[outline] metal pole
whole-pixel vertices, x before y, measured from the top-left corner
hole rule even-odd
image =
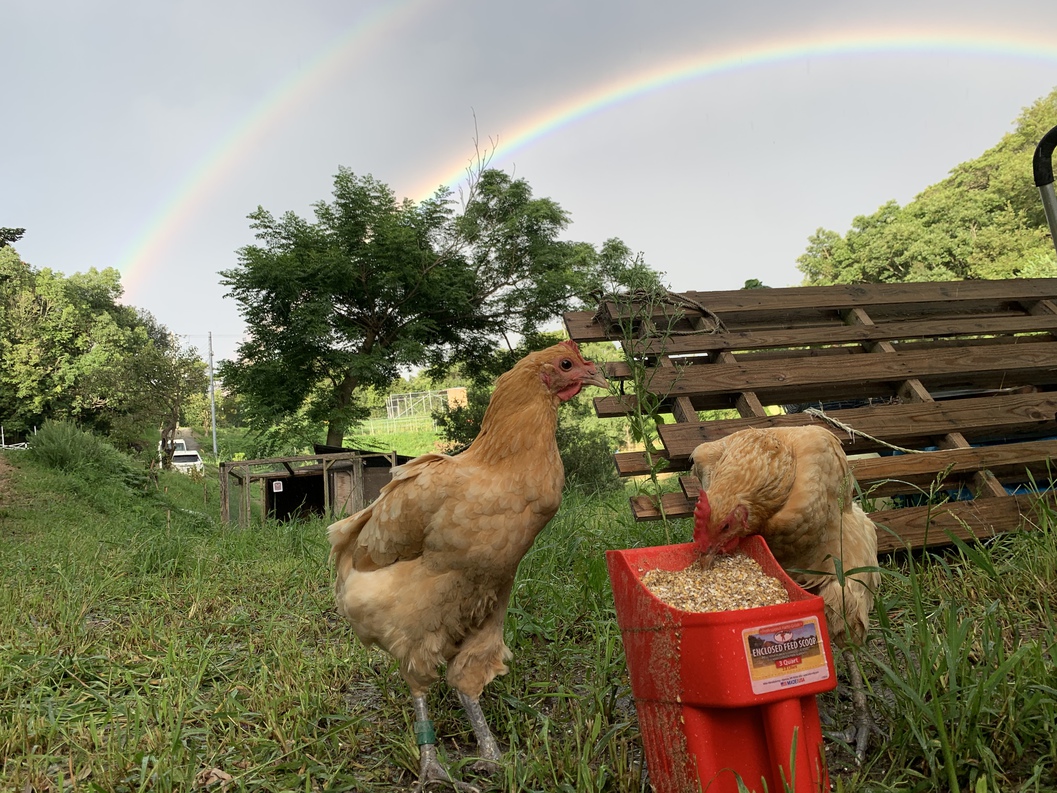
[[[1052,181],[1050,184],[1040,186],[1039,189],[1043,204],[1044,210],[1054,243],[1055,249],[1057,249],[1057,194],[1055,191]]]
[[[216,425],[216,417],[215,396],[214,375],[213,358],[212,335],[210,331],[208,336],[209,350],[209,374],[210,396],[211,416],[212,436],[214,460],[216,460],[218,453]]]
[[[1041,138],[1035,150],[1033,157],[1033,174],[1036,187],[1039,189],[1046,217],[1055,249],[1057,249],[1057,195],[1054,190],[1054,176],[1052,160],[1054,151],[1057,147],[1057,127],[1053,127]]]

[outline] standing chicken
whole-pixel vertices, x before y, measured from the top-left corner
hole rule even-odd
[[[434,730],[426,708],[426,689],[439,676],[438,666],[447,665],[447,681],[457,692],[477,738],[482,770],[494,767],[501,754],[478,703],[484,686],[508,669],[505,662],[512,657],[503,640],[503,625],[518,564],[560,505],[565,474],[555,440],[558,405],[578,394],[584,385],[608,386],[595,364],[583,359],[575,342],[567,341],[526,356],[498,379],[476,440],[458,456],[428,453],[392,470],[394,476],[371,506],[329,527],[328,534],[336,567],[336,604],[365,645],[378,644],[398,660],[400,673],[411,689],[416,720],[415,731],[420,750],[419,791],[431,782],[451,780],[437,758]]]
[[[699,504],[705,536],[695,538],[707,546],[705,564],[717,553],[730,552],[744,535],[761,534],[778,562],[802,587],[823,597],[830,635],[843,650],[852,684],[857,723],[845,733],[847,740],[855,745],[858,762],[864,759],[871,727],[863,682],[850,647],[863,644],[879,582],[876,526],[852,498],[854,480],[839,441],[827,429],[817,426],[740,430],[720,440],[699,445],[692,454],[693,470],[703,489]]]

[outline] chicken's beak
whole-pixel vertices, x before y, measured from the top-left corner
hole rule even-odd
[[[598,366],[592,363],[592,369],[581,381],[584,386],[593,385],[608,390],[609,385],[607,380]]]

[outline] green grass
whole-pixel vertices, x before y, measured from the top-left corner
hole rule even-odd
[[[428,424],[417,429],[384,433],[371,433],[366,426],[358,434],[347,434],[343,445],[348,448],[384,452],[395,451],[399,454],[413,457],[429,452],[437,451],[437,433]]]
[[[386,653],[363,648],[334,610],[323,520],[286,525],[264,522],[245,530],[220,526],[215,467],[201,480],[168,472],[146,482],[57,471],[16,452],[4,457],[15,466],[0,494],[0,790],[184,791],[231,776],[226,791],[384,791],[409,789],[418,765],[408,693]],[[870,701],[885,737],[875,741],[864,768],[854,768],[847,752],[832,744],[829,756],[834,789],[845,791],[1057,791],[1057,675],[1055,671],[1057,578],[1056,516],[1043,510],[1032,519],[1042,528],[945,553],[889,558],[873,638],[860,658],[872,688]],[[538,539],[519,569],[507,625],[507,641],[514,653],[510,674],[488,686],[481,703],[506,753],[501,773],[490,785],[467,768],[474,739],[453,693],[440,683],[430,691],[431,710],[446,758],[456,773],[486,788],[507,791],[643,791],[642,751],[604,559],[605,549],[688,540],[689,524],[633,524],[624,493],[600,500],[569,493],[558,516]],[[848,702],[841,690],[821,698],[827,711],[843,716]]]

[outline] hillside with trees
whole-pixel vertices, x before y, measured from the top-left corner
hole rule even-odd
[[[21,235],[5,234],[0,251],[0,392],[0,421],[9,435],[28,432],[50,420],[68,420],[108,437],[126,448],[144,448],[160,429],[171,434],[180,420],[183,407],[190,397],[206,393],[206,367],[195,350],[182,348],[178,339],[146,312],[118,302],[123,292],[118,270],[110,268],[65,276],[48,268],[38,269],[23,261],[11,244]]]
[[[856,217],[846,234],[820,228],[810,237],[808,249],[797,261],[808,285],[848,283],[908,282],[1057,276],[1057,261],[1031,168],[1033,150],[1042,136],[1057,123],[1057,89],[1024,110],[1012,131],[979,157],[955,167],[946,179],[927,188],[904,207],[891,200],[871,214]]]

